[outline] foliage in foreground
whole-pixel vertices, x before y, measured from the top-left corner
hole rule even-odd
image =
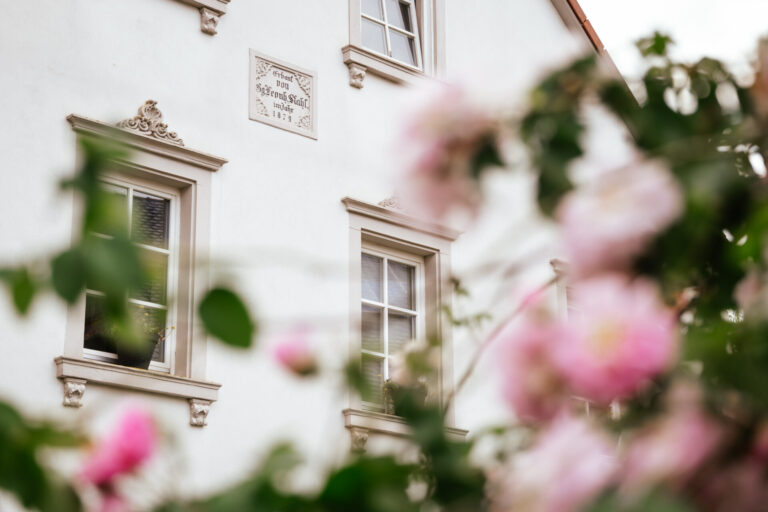
[[[665,53],[670,39],[658,34],[639,43],[649,69],[635,88],[641,91],[639,104],[623,82],[605,74],[594,57],[583,58],[546,77],[533,92],[524,116],[499,120],[451,86],[408,129],[416,154],[401,195],[437,220],[458,209],[476,213],[482,203],[480,182],[503,162],[499,137],[511,127],[526,147],[538,178],[537,199],[542,214],[560,226],[570,269],[567,276],[575,311],[566,319],[543,309],[537,293],[492,332],[481,351],[493,341],[504,376],[504,394],[522,424],[479,433],[467,441],[454,441],[446,434],[444,412],[450,405],[423,399],[434,344],[412,347],[388,388],[395,412],[407,422],[420,458],[406,463],[393,456],[352,454],[344,464],[330,470],[314,494],[292,491],[290,474],[302,460],[289,446],[276,446],[250,477],[204,500],[171,500],[158,508],[166,512],[199,511],[478,511],[761,511],[768,502],[768,316],[767,259],[768,193],[764,160],[768,146],[768,45],[761,45],[761,66],[753,86],[745,88],[721,63],[708,58],[689,65],[672,62]],[[99,187],[98,176],[106,165],[125,156],[86,141],[86,166],[68,185],[82,194],[85,206],[81,241],[53,259],[50,273],[26,266],[0,271],[19,313],[26,312],[39,290],[51,289],[71,304],[95,280],[108,298],[108,314],[123,342],[138,342],[124,309],[127,290],[142,277],[142,266]],[[28,506],[46,510],[78,510],[76,494],[40,462],[44,447],[75,444],[77,438],[48,426],[36,426],[5,405],[0,410],[0,485]],[[234,346],[249,346],[255,326],[239,298],[228,290],[216,288],[201,302],[200,315],[211,334]],[[153,443],[152,428],[144,422],[142,441],[101,443],[91,459],[118,464],[96,482],[105,504],[126,506],[112,480],[134,471],[151,450],[134,450]],[[619,164],[583,143],[590,126],[584,112],[597,107],[621,120],[631,134],[630,155]],[[287,369],[306,379],[318,371],[307,346],[293,338],[277,358]],[[359,364],[348,367],[348,385],[364,393]],[[481,442],[496,445],[496,456],[483,460],[472,455]],[[594,172],[590,179],[577,181],[571,172],[578,161]],[[93,242],[87,235],[94,231],[110,235]],[[593,412],[588,419],[581,412],[585,400]]]

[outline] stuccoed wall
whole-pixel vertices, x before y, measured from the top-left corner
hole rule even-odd
[[[59,192],[56,183],[74,169],[76,139],[65,119],[72,112],[110,123],[132,116],[145,99],[156,99],[171,129],[177,131],[187,146],[230,160],[213,178],[212,277],[234,283],[261,317],[264,336],[300,321],[317,323],[325,362],[340,367],[348,349],[348,220],[340,199],[344,195],[375,203],[392,194],[397,152],[393,139],[405,111],[407,88],[369,75],[362,90],[351,88],[340,50],[349,41],[347,0],[233,0],[214,37],[200,32],[198,11],[174,0],[37,0],[33,2],[5,2],[0,20],[0,168],[0,259],[3,264],[28,259],[67,245],[72,233],[72,198]],[[267,443],[276,438],[293,438],[318,466],[343,457],[347,440],[340,413],[348,401],[335,377],[298,383],[274,365],[265,347],[242,353],[208,342],[207,377],[224,385],[203,429],[190,428],[186,401],[88,385],[82,410],[64,408],[52,358],[62,354],[67,308],[51,298],[37,302],[26,320],[18,322],[4,293],[0,298],[0,395],[30,413],[69,421],[84,420],[105,429],[109,417],[102,415],[129,399],[149,405],[175,435],[183,460],[171,481],[189,492],[205,492],[244,474]],[[447,0],[447,75],[485,86],[489,99],[500,92],[515,99],[549,67],[583,48],[566,31],[548,0],[475,2]],[[545,247],[519,287],[551,276],[547,260],[554,255],[546,228],[529,220],[531,182],[522,174],[514,178],[495,176],[489,188],[490,204],[502,212],[484,214],[454,247],[454,265],[459,272],[490,253],[491,240],[502,238],[501,247],[519,253],[541,241]],[[248,120],[248,48],[318,72],[318,141]],[[457,426],[470,429],[506,415],[487,380],[472,382],[457,404]],[[465,366],[471,346],[457,333],[456,374]],[[489,287],[488,279],[473,284],[481,292]]]

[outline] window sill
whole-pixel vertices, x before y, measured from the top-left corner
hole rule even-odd
[[[429,77],[423,71],[378,54],[369,50],[353,45],[348,45],[341,49],[344,63],[348,66],[351,86],[359,89],[363,88],[365,76],[369,72],[396,83],[403,83],[412,84]]]
[[[343,413],[345,422],[345,427],[350,430],[352,441],[352,450],[364,452],[369,433],[376,433],[399,437],[407,437],[410,433],[410,428],[402,417],[376,412],[353,409],[344,409]],[[466,438],[469,431],[453,427],[445,427],[445,431],[450,439],[460,441]]]
[[[145,370],[120,366],[98,361],[61,356],[54,359],[56,366],[56,376],[62,381],[64,388],[63,405],[70,407],[80,407],[87,383],[94,383],[186,399],[190,402],[190,425],[204,427],[211,403],[217,400],[220,384]]]

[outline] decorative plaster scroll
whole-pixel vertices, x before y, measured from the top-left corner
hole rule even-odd
[[[363,88],[367,68],[359,64],[353,63],[348,63],[349,73],[349,82],[351,86],[359,89]]]
[[[62,378],[63,390],[63,406],[78,408],[82,406],[82,401],[86,388],[86,380],[75,378]]]
[[[163,115],[156,106],[157,101],[149,99],[138,110],[138,115],[132,118],[121,121],[116,125],[120,128],[134,131],[146,136],[156,138],[180,146],[184,146],[183,140],[174,132],[168,130],[167,124],[163,123]]]
[[[402,210],[402,206],[398,197],[394,196],[391,196],[379,202],[378,205],[382,207],[388,208],[392,208]]]
[[[223,13],[214,11],[205,7],[200,7],[201,25],[201,31],[208,34],[213,35],[217,34],[217,28],[220,18]]]
[[[368,440],[369,434],[368,429],[356,427],[350,428],[351,446],[351,451],[357,453],[362,453],[366,451],[366,445]]]
[[[197,399],[189,399],[190,415],[190,426],[203,427],[208,424],[206,422],[212,401]]]

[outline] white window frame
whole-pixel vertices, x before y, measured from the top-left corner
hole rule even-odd
[[[362,12],[361,0],[349,0],[349,44],[342,48],[343,62],[348,65],[350,76],[350,85],[357,88],[362,88],[367,72],[396,83],[414,83],[426,77],[438,78],[444,75],[445,67],[445,24],[446,0],[407,0],[411,5],[416,49],[417,67],[362,46],[362,19],[369,19],[385,27],[388,51],[391,46],[389,42],[389,28],[402,33],[408,32],[386,23],[386,14],[384,24],[378,20],[374,20]]]
[[[208,265],[210,246],[211,195],[212,175],[226,163],[225,159],[184,147],[177,137],[167,138],[164,131],[157,134],[116,128],[109,124],[72,114],[66,118],[77,135],[114,142],[129,150],[128,158],[115,160],[111,168],[119,170],[106,175],[108,180],[135,182],[158,192],[177,197],[176,221],[172,224],[178,229],[176,258],[178,273],[172,277],[175,283],[175,328],[172,333],[175,341],[167,371],[156,366],[151,371],[121,366],[88,357],[84,348],[85,294],[68,311],[63,354],[55,359],[57,377],[63,382],[65,406],[81,407],[86,385],[96,384],[135,390],[186,399],[190,406],[190,425],[204,427],[210,404],[217,399],[220,385],[206,380],[206,365],[207,337],[198,318],[196,305],[209,285]],[[81,224],[82,204],[76,202],[73,214],[73,227]],[[78,168],[84,155],[78,150]],[[80,235],[73,229],[73,242]]]
[[[453,389],[453,362],[452,327],[449,321],[441,312],[441,306],[452,302],[452,288],[450,284],[451,243],[459,236],[459,232],[444,226],[427,224],[396,209],[384,207],[346,197],[341,200],[349,215],[350,307],[349,313],[350,321],[348,360],[362,362],[361,306],[362,302],[362,267],[361,254],[373,249],[396,258],[402,258],[407,262],[419,262],[422,268],[422,292],[423,308],[422,331],[417,333],[429,338],[441,340],[441,358],[437,381],[438,389],[433,390],[438,400],[442,401]],[[346,427],[352,435],[353,447],[360,449],[360,439],[366,440],[369,432],[400,436],[409,434],[407,426],[401,418],[380,412],[380,406],[373,410],[364,402],[358,392],[351,391],[349,397],[349,407],[343,411]],[[454,427],[454,410],[450,409],[445,412],[447,432],[457,438],[464,438],[468,432]]]
[[[396,26],[390,23],[387,9],[386,0],[377,0],[380,4],[383,20],[380,20],[365,13],[361,9],[360,14],[361,18],[384,27],[386,49],[388,53],[382,54],[371,48],[365,47],[368,50],[377,53],[394,61],[420,71],[423,69],[422,64],[422,49],[420,41],[420,27],[419,18],[416,12],[416,0],[396,0],[408,4],[409,9],[410,21],[414,30],[411,32]],[[408,38],[414,38],[414,57],[417,64],[413,65],[396,58],[392,55],[392,48],[390,30],[403,34]],[[361,25],[361,40],[362,38],[362,23]]]
[[[179,192],[173,188],[139,178],[129,176],[115,172],[111,172],[100,178],[103,183],[127,189],[132,200],[134,190],[166,199],[170,201],[168,249],[165,250],[141,244],[134,244],[139,248],[168,255],[166,291],[166,325],[168,330],[164,348],[164,362],[151,360],[148,370],[165,373],[173,374],[175,369],[175,354],[177,311],[176,303],[174,299],[177,295],[179,275],[179,263],[178,259],[179,243]],[[117,354],[91,349],[83,347],[83,358],[113,363],[117,360]],[[137,305],[158,309],[154,303],[150,303],[136,299],[128,298],[128,302]],[[104,294],[95,290],[85,289],[86,296],[99,296]],[[133,205],[130,199],[128,205],[129,214],[128,221],[128,226],[132,226],[131,219]],[[95,233],[96,236],[104,236]]]
[[[425,339],[426,333],[426,313],[424,259],[396,249],[388,248],[364,241],[362,247],[361,254],[367,254],[381,258],[383,262],[382,289],[382,303],[361,297],[360,304],[381,308],[383,312],[382,323],[383,353],[367,350],[361,347],[361,356],[366,355],[384,360],[382,382],[386,382],[389,378],[389,362],[392,355],[389,350],[388,320],[390,310],[406,315],[415,317],[414,326],[413,340]],[[405,264],[414,268],[413,296],[415,308],[410,310],[391,305],[388,301],[388,261],[393,261]],[[386,408],[384,403],[379,404],[361,399],[361,403],[364,409],[382,412]]]

